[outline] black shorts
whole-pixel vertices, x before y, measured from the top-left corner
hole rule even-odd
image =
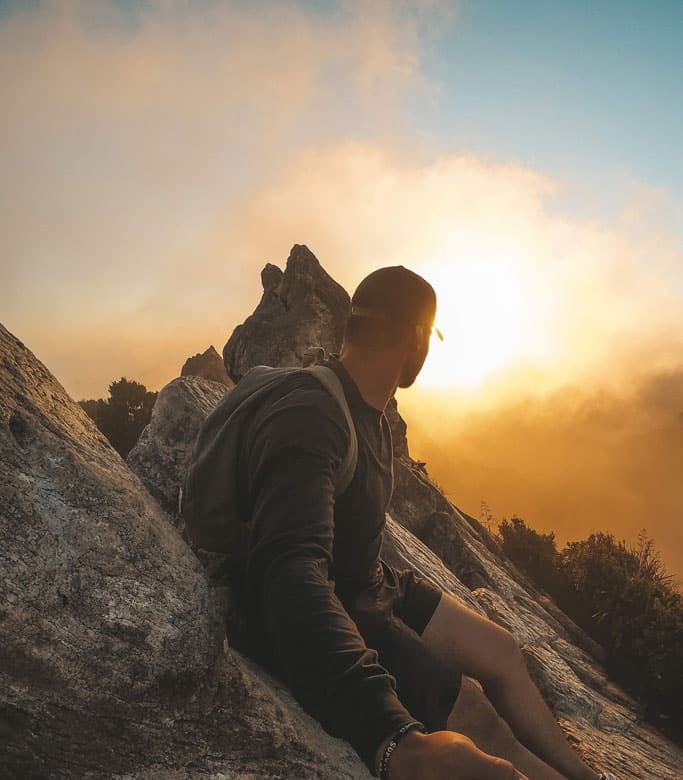
[[[376,589],[366,591],[344,605],[357,626],[368,647],[377,651],[379,661],[395,679],[397,695],[406,708],[431,731],[443,730],[460,688],[462,675],[459,670],[445,665],[424,643],[421,636],[440,600],[443,591],[411,570],[393,568],[382,561],[384,579]]]

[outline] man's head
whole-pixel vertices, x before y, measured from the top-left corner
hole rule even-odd
[[[352,309],[346,326],[344,344],[371,353],[391,351],[406,354],[405,371],[399,386],[404,387],[410,386],[422,367],[429,348],[429,337],[433,327],[436,310],[436,294],[431,285],[419,275],[402,266],[392,266],[376,270],[363,279],[352,296]]]

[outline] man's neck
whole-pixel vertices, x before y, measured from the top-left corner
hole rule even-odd
[[[400,367],[396,366],[396,359],[384,353],[362,353],[357,350],[342,348],[339,360],[356,384],[363,399],[370,405],[382,412],[395,392],[398,385],[400,373]]]

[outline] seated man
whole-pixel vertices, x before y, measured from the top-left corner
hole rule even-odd
[[[509,780],[513,778],[595,780],[599,777],[573,750],[529,677],[519,648],[511,633],[482,617],[410,570],[395,570],[380,559],[385,513],[393,490],[392,439],[384,408],[396,389],[411,387],[427,356],[436,307],[436,294],[425,280],[403,267],[391,267],[372,272],[356,289],[341,351],[326,362],[340,380],[354,421],[358,443],[358,465],[349,487],[335,499],[335,475],[348,450],[349,433],[343,410],[315,377],[297,372],[276,387],[259,406],[240,454],[241,483],[252,522],[245,579],[249,633],[264,662],[284,677],[298,700],[330,733],[345,738],[354,746],[373,774],[393,780]]]

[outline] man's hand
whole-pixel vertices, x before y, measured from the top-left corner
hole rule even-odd
[[[441,731],[426,735],[413,730],[400,740],[389,761],[388,770],[389,780],[451,780],[528,780],[525,775],[515,769],[510,762],[483,752],[466,736],[450,731]],[[380,750],[384,750],[385,742]]]

